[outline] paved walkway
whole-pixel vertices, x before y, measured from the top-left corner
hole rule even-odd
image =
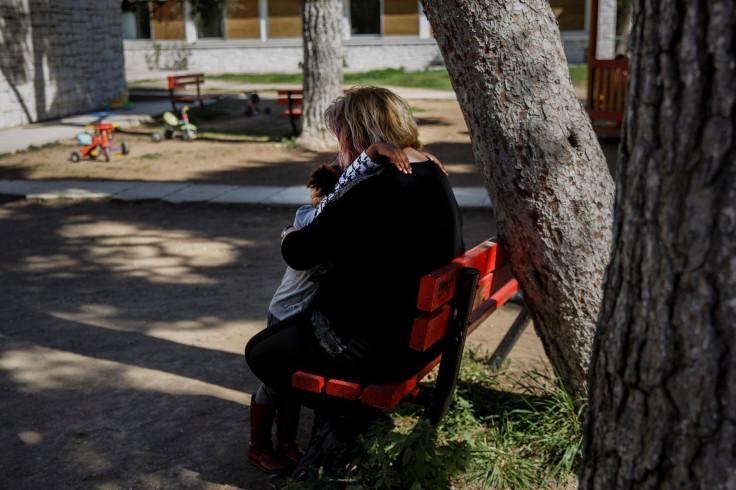
[[[241,204],[246,203],[279,206],[299,206],[309,202],[309,193],[307,188],[303,186],[284,187],[268,186],[240,186],[190,183],[186,182],[118,181],[80,181],[8,180],[0,180],[0,195],[18,198],[47,200],[60,198],[73,199],[108,199],[126,201],[161,200],[173,203],[200,202],[227,204]],[[490,208],[491,204],[485,189],[481,187],[455,188],[454,190],[459,206],[467,208]]]

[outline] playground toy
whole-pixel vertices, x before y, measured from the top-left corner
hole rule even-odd
[[[88,157],[95,160],[100,154],[104,155],[106,161],[110,161],[112,152],[117,153],[119,158],[121,155],[127,155],[130,151],[130,146],[127,142],[123,141],[120,146],[113,146],[112,142],[114,134],[114,130],[118,125],[118,123],[103,123],[102,120],[109,115],[114,115],[111,113],[102,112],[88,114],[99,118],[96,124],[85,126],[85,129],[94,131],[93,135],[88,132],[78,134],[77,139],[78,143],[83,146],[80,150],[72,152],[71,157],[72,162],[78,162],[84,157]]]
[[[172,139],[175,135],[177,130],[181,131],[182,137],[185,141],[191,141],[197,137],[197,127],[189,122],[188,109],[190,109],[186,105],[181,108],[182,118],[180,119],[172,112],[167,111],[163,115],[163,120],[167,127],[163,135],[162,135],[160,131],[154,131],[151,136],[152,140],[155,142],[160,142],[164,137],[167,139]]]
[[[123,90],[119,92],[113,97],[108,99],[108,109],[119,109],[123,108],[127,110],[131,110],[133,106],[132,102],[129,101],[129,92]]]

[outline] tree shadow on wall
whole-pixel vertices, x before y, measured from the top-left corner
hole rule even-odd
[[[19,89],[23,85],[31,78],[31,72],[29,64],[28,55],[31,44],[28,37],[30,32],[30,20],[21,10],[21,5],[2,7],[0,11],[4,15],[0,15],[0,29],[3,33],[4,41],[4,47],[0,52],[0,70],[18,103],[29,121],[33,120],[30,110]],[[20,0],[17,0],[13,3],[20,4]]]
[[[74,112],[98,109],[99,101],[94,101],[94,94],[99,92],[99,84],[103,84],[103,93],[109,92],[111,97],[120,84],[108,75],[100,79],[100,73],[108,73],[107,66],[123,58],[122,37],[122,26],[115,30],[96,28],[91,21],[97,14],[114,15],[108,4],[77,8],[73,11],[61,9],[57,3],[50,0],[11,0],[11,6],[0,7],[0,26],[4,34],[4,45],[0,53],[0,71],[29,123],[70,115]],[[87,46],[99,47],[92,59],[85,59],[82,53],[91,51]],[[111,49],[110,38],[119,39],[119,48]],[[29,100],[30,91],[25,87],[32,83],[33,100]]]

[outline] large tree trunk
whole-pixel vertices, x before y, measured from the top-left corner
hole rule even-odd
[[[342,0],[302,0],[304,60],[303,64],[304,84],[302,131],[297,143],[306,148],[316,150],[336,149],[336,141],[325,125],[324,113],[328,106],[342,93],[343,71],[343,47]]]
[[[471,136],[476,160],[492,203],[499,230],[511,254],[513,267],[549,359],[573,394],[584,397],[595,324],[600,305],[603,273],[609,258],[612,219],[613,183],[603,154],[587,115],[575,95],[555,18],[546,0],[528,0],[522,3],[502,0],[424,1],[424,7],[445,60]]]
[[[736,21],[734,0],[677,2],[636,0],[635,4],[628,102],[618,171],[612,260],[606,275],[604,299],[591,369],[591,398],[585,433],[581,487],[601,489],[648,488],[736,489],[736,92]]]

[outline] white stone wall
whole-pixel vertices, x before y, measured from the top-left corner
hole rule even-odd
[[[617,8],[617,4],[616,0],[600,0],[598,6],[597,44],[596,55],[596,59],[613,59],[615,55],[616,20]]]
[[[123,50],[120,0],[1,0],[0,5],[0,129],[103,109],[109,100],[126,87]]]
[[[235,40],[207,40],[190,43],[182,41],[160,41],[156,43],[145,40],[125,40],[125,65],[126,77],[129,81],[149,79],[163,79],[173,73],[203,73],[207,74],[240,73],[256,74],[271,73],[299,73],[303,55],[301,39],[273,39],[266,42]],[[353,38],[345,41],[345,72],[352,72],[403,67],[408,71],[420,71],[425,69],[445,66],[438,47],[433,39],[398,38],[366,39]],[[588,37],[583,34],[575,37],[563,37],[568,63],[584,63]],[[154,45],[159,45],[158,65],[154,64]],[[181,66],[182,59],[186,59],[186,67]]]
[[[587,62],[586,56],[589,42],[587,33],[584,32],[580,33],[563,33],[562,38],[565,52],[568,64],[581,64]]]

